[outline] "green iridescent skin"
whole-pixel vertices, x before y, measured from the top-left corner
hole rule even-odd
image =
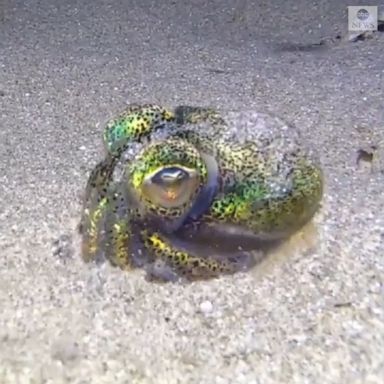
[[[204,216],[203,221],[237,225],[247,229],[263,238],[272,238],[286,237],[294,232],[305,223],[317,208],[323,192],[323,177],[321,169],[310,161],[303,157],[292,157],[290,165],[292,169],[292,187],[287,191],[275,190],[271,184],[268,174],[268,163],[272,159],[258,155],[257,145],[250,143],[242,146],[231,143],[230,148],[226,142],[223,146],[216,145],[216,150],[219,161],[219,166],[222,171],[221,176],[221,187],[211,205]]]
[[[290,186],[280,185],[275,176],[273,166],[277,163],[273,153],[260,151],[260,143],[247,142],[241,144],[219,139],[221,130],[227,124],[216,111],[210,109],[186,107],[172,111],[156,105],[132,105],[120,116],[109,123],[103,133],[107,156],[92,171],[88,181],[81,224],[83,255],[84,260],[89,261],[103,257],[123,269],[138,267],[146,268],[149,275],[166,280],[172,280],[182,276],[189,278],[204,278],[246,269],[252,264],[248,258],[238,254],[211,256],[195,250],[193,236],[215,229],[216,240],[220,242],[220,231],[223,230],[222,237],[229,237],[225,229],[230,227],[254,235],[256,240],[282,239],[291,235],[311,218],[317,209],[323,193],[323,179],[321,169],[306,157],[294,152],[287,160],[290,167]],[[196,171],[196,184],[188,199],[176,206],[168,207],[157,205],[143,193],[143,183],[148,175],[170,166]],[[122,160],[122,155],[133,143],[141,142],[155,131],[165,129],[172,123],[176,128],[165,140],[155,143],[149,142],[132,160]],[[214,138],[185,128],[189,124],[197,124],[208,120],[215,128]],[[207,157],[214,159],[218,177],[214,180],[215,189],[207,188],[212,172],[206,162]],[[124,176],[117,183],[112,175],[119,162],[124,164]],[[192,239],[189,243],[185,241],[185,233]],[[200,199],[200,205],[193,203]]]

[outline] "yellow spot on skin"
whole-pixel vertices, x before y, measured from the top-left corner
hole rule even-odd
[[[232,204],[228,205],[225,209],[225,216],[227,217],[229,216],[234,212],[235,206],[234,204]]]
[[[132,183],[135,189],[137,190],[139,189],[143,179],[143,175],[141,173],[137,172],[136,171],[133,175],[132,179]]]
[[[173,120],[175,117],[174,113],[173,113],[169,111],[165,111],[164,114],[164,119],[169,120]]]
[[[88,218],[89,222],[89,228],[87,232],[88,237],[88,241],[84,239],[82,246],[83,251],[84,259],[91,260],[93,256],[98,250],[98,243],[99,239],[98,232],[99,223],[102,217],[107,204],[107,199],[105,198],[100,201],[100,202],[95,210],[91,213],[88,208],[84,212]]]
[[[114,227],[114,231],[116,235],[115,248],[115,252],[116,258],[118,265],[124,269],[129,269],[132,267],[129,258],[129,250],[127,244],[129,238],[129,234],[126,225],[124,224],[115,223],[113,227]]]
[[[240,203],[236,208],[234,216],[235,220],[245,220],[251,217],[251,211],[250,207],[248,203]]]
[[[168,248],[166,244],[157,236],[159,235],[154,234],[149,237],[149,238],[151,242],[152,242],[154,247],[157,248],[162,251],[167,249]]]

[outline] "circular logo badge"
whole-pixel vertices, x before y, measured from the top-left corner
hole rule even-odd
[[[363,21],[368,19],[369,17],[369,12],[365,9],[361,9],[359,10],[358,10],[356,15],[359,20]]]

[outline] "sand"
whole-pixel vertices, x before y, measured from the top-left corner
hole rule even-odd
[[[383,92],[384,88],[383,33],[377,32],[371,39],[354,43],[343,40],[347,31],[346,7],[353,1],[201,1],[96,1],[90,2],[3,1],[0,5],[0,383],[82,383],[240,383],[384,383],[384,191],[384,121]],[[274,114],[297,126],[308,144],[318,149],[327,179],[323,205],[309,228],[250,272],[192,284],[155,284],[145,280],[143,271],[123,273],[107,264],[99,266],[82,263],[76,231],[82,195],[88,173],[102,155],[101,131],[106,121],[131,102],[156,102],[168,105],[203,104],[235,109],[244,107]]]

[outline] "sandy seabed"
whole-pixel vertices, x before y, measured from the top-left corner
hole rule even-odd
[[[248,383],[384,383],[384,201],[383,186],[384,88],[383,33],[379,32],[365,42],[345,43],[336,37],[347,32],[346,5],[354,5],[343,1],[222,1],[134,1],[53,2],[32,0],[0,2],[0,383],[82,383]],[[167,105],[210,105],[236,109],[244,106],[277,115],[298,127],[308,144],[318,149],[327,179],[323,206],[308,229],[250,272],[192,284],[154,284],[145,280],[143,271],[124,273],[106,264],[99,266],[83,264],[79,255],[78,237],[74,235],[79,218],[81,197],[89,170],[102,155],[101,133],[104,123],[130,102],[155,102]],[[356,162],[359,149],[367,153],[364,164]]]

